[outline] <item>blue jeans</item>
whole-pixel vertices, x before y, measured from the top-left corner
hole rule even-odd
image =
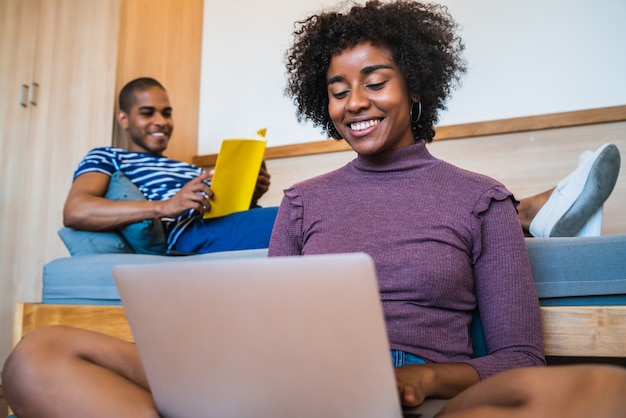
[[[279,207],[269,207],[267,208],[256,208],[218,218],[204,219],[197,220],[187,227],[177,240],[175,250],[188,253],[209,253],[213,252],[268,248],[271,234],[277,213]]]
[[[427,362],[422,358],[412,354],[399,350],[391,350],[391,355],[393,367],[399,367],[407,365],[418,364],[426,364]]]

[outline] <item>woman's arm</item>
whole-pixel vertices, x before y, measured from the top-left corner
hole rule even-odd
[[[446,363],[405,366],[396,369],[396,379],[402,403],[407,406],[415,406],[428,397],[450,398],[490,375],[507,369],[525,366],[546,364],[543,355],[539,307],[527,255],[524,238],[512,201],[507,198],[503,200],[491,200],[488,209],[476,217],[474,266],[473,270],[476,298],[489,352],[486,356],[467,360],[462,363]]]
[[[492,200],[487,210],[478,217],[475,235],[481,250],[474,255],[474,282],[479,314],[489,355],[475,358],[467,362],[475,368],[482,379],[505,370],[518,367],[545,365],[539,303],[531,270],[523,234],[513,202],[509,198],[502,200]]]
[[[295,186],[285,190],[285,195],[281,202],[273,228],[268,251],[268,256],[286,256],[301,255],[303,237],[301,236],[302,226],[302,216],[303,210],[302,199]]]

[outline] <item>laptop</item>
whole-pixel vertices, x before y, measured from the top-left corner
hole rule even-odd
[[[164,417],[310,418],[359,417],[385,418],[404,417],[398,397],[373,262],[368,255],[351,254],[196,261],[143,265],[121,265],[113,268],[113,275],[158,409]],[[426,418],[435,414],[441,407],[431,404],[403,413],[407,416]]]

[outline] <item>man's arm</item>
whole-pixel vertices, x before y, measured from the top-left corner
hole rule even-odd
[[[209,173],[204,173],[189,182],[174,196],[170,199],[165,201],[122,201],[105,199],[110,180],[108,175],[97,172],[90,172],[81,175],[75,179],[71,187],[66,200],[63,213],[63,221],[65,226],[81,230],[96,231],[108,230],[147,219],[166,217],[174,217],[189,209],[194,209],[201,213],[208,209],[210,205],[206,197],[212,198],[213,193],[203,181],[210,177]]]

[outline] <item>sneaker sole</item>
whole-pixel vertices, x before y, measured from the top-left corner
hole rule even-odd
[[[600,154],[592,166],[590,173],[581,193],[576,200],[563,216],[557,221],[550,233],[550,237],[571,237],[576,235],[590,217],[602,206],[613,190],[619,175],[620,165],[620,155],[619,151],[615,145],[609,144]]]

